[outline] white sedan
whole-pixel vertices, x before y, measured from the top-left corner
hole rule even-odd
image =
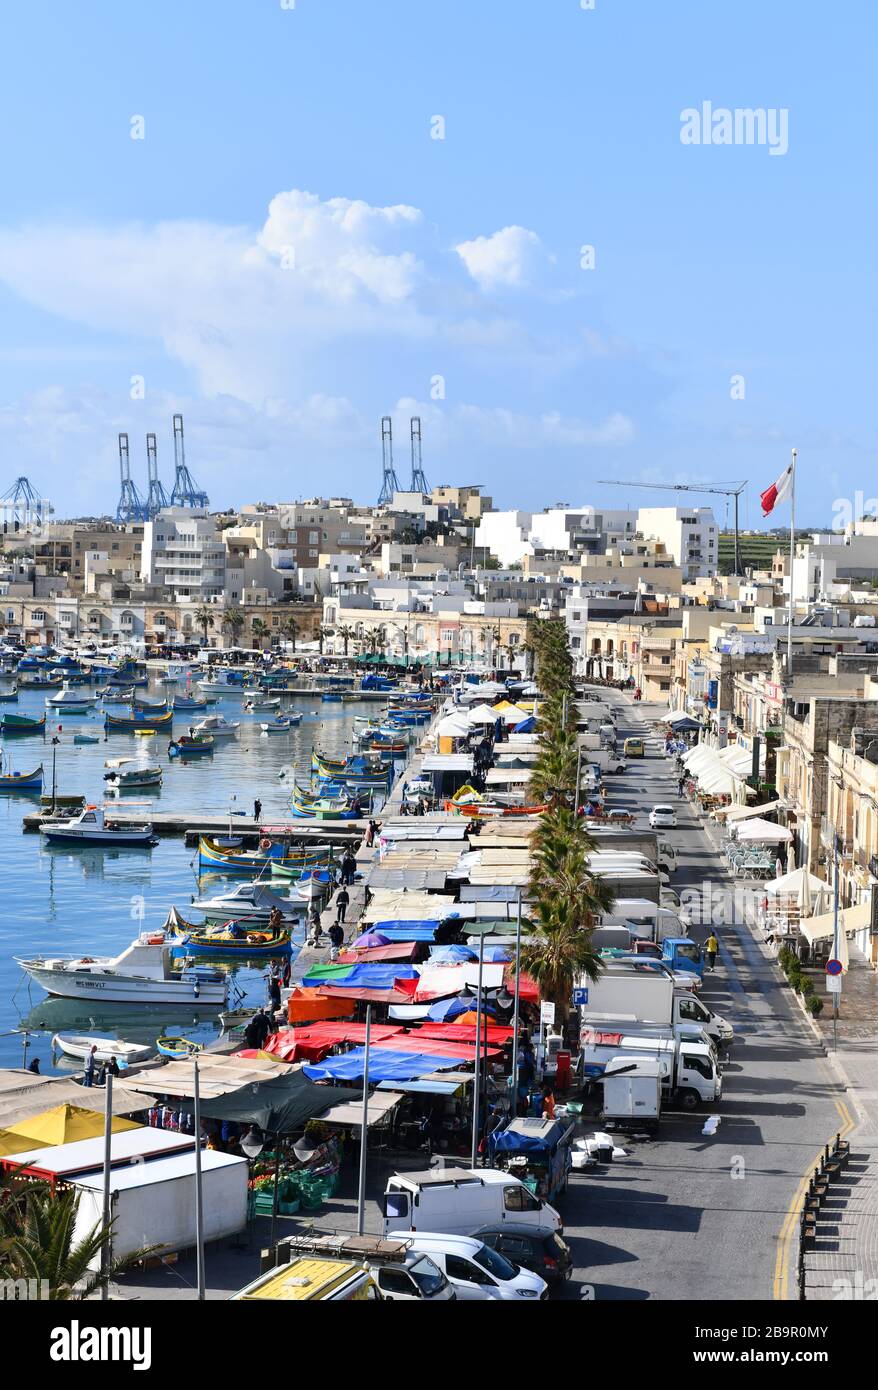
[[[652,829],[671,828],[677,827],[676,809],[670,805],[656,805],[649,814],[649,824]]]

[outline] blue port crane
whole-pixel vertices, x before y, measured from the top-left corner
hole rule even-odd
[[[141,498],[131,477],[130,470],[129,442],[127,433],[119,433],[118,439],[121,488],[116,514],[116,521],[120,523],[142,522],[149,519],[148,507]]]
[[[381,422],[381,429],[383,464],[382,486],[377,502],[378,506],[388,505],[392,502],[394,492],[401,490],[393,464],[392,423],[390,416],[384,416]]]
[[[39,530],[53,511],[52,505],[40,496],[25,476],[20,476],[0,498],[0,517],[3,533]]]
[[[156,437],[155,433],[147,433],[146,440],[149,483],[147,505],[150,519],[154,518],[159,512],[170,505],[166,492],[158,476],[157,453]]]
[[[429,489],[422,465],[421,445],[422,441],[420,417],[411,417],[411,485],[410,490],[424,495],[429,494]]]
[[[175,414],[173,418],[175,464],[175,482],[171,497],[171,505],[175,506],[205,509],[210,505],[207,493],[197,488],[186,465],[182,414]]]

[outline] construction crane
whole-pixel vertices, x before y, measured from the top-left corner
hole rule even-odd
[[[429,493],[429,489],[422,465],[421,446],[422,439],[420,417],[411,417],[411,483],[410,490],[425,495]]]
[[[38,494],[25,476],[20,476],[0,498],[0,511],[3,533],[39,530],[53,511],[52,506]]]
[[[171,497],[171,505],[201,509],[206,509],[209,504],[208,495],[197,488],[186,466],[183,427],[183,418],[181,414],[174,414],[173,419],[175,466],[175,482]]]
[[[159,512],[170,505],[166,492],[158,476],[157,453],[156,437],[155,433],[148,433],[146,437],[149,488],[148,489],[147,507],[150,519],[154,518]]]
[[[149,519],[148,508],[141,498],[130,476],[129,442],[127,433],[119,433],[118,437],[121,489],[116,514],[116,521],[120,523],[140,522]]]
[[[714,485],[658,484],[643,483],[635,481],[597,480],[600,484],[633,488],[643,488],[681,492],[691,492],[720,495],[734,499],[734,562],[732,572],[733,576],[743,576],[744,572],[740,562],[739,533],[739,500],[747,485],[747,480]]]
[[[377,502],[378,506],[388,505],[392,502],[394,493],[401,490],[399,482],[393,466],[392,423],[390,416],[384,416],[381,422],[381,429],[383,464],[382,486]]]

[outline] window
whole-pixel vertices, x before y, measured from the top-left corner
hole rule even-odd
[[[504,1187],[504,1208],[508,1211],[528,1211],[539,1210],[540,1202],[530,1194],[524,1186],[515,1186]]]
[[[34,622],[39,623],[43,623],[45,620],[45,612],[42,610],[34,610],[32,617]]]
[[[379,1287],[384,1291],[409,1297],[417,1297],[417,1291],[409,1275],[404,1270],[388,1269],[380,1269],[378,1277]]]
[[[449,1254],[446,1258],[446,1268],[449,1279],[464,1282],[491,1286],[494,1282],[487,1273],[468,1260]]]

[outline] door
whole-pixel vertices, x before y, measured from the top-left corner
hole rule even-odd
[[[418,1300],[420,1296],[412,1278],[407,1271],[393,1268],[381,1268],[378,1273],[378,1286],[384,1299],[396,1301],[411,1301]]]
[[[470,1301],[482,1301],[501,1298],[501,1293],[493,1277],[484,1269],[467,1259],[449,1254],[445,1258],[445,1271],[448,1278],[455,1286],[459,1300]]]
[[[384,1220],[384,1234],[396,1230],[411,1230],[411,1195],[405,1192],[392,1190],[384,1194],[382,1205]]]

